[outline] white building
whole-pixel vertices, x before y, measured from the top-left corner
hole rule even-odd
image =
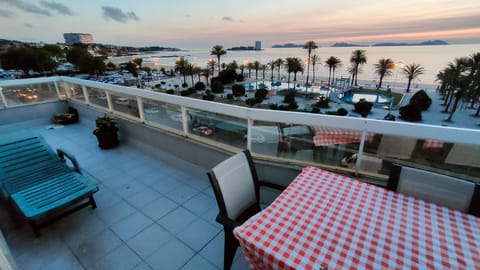
[[[65,42],[67,45],[71,45],[79,43],[85,44],[89,44],[93,43],[93,37],[91,34],[79,33],[65,33],[63,34],[65,41]]]

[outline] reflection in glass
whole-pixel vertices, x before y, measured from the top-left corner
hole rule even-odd
[[[246,149],[247,136],[247,120],[215,113],[192,109],[188,109],[189,121],[189,132],[196,135],[201,136],[214,142],[233,146],[242,149]]]
[[[12,106],[24,104],[29,104],[39,102],[43,102],[52,100],[56,100],[59,98],[56,91],[55,86],[53,82],[49,83],[35,84],[8,87],[3,87],[2,91],[8,105]]]
[[[169,104],[163,102],[147,99],[143,99],[143,103],[144,115],[146,121],[156,123],[173,128],[178,130],[182,130],[182,120],[181,107],[177,105]]]

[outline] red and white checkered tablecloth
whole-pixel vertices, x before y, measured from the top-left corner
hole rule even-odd
[[[311,126],[315,133],[313,140],[315,146],[322,146],[335,144],[356,143],[360,143],[362,136],[362,132],[360,131],[348,129],[327,127],[319,126]],[[370,133],[367,133],[366,138],[366,142],[371,142],[373,138],[374,134]]]
[[[233,230],[252,269],[320,269],[324,267],[331,269],[480,269],[480,219],[472,216],[409,197],[349,178],[313,167],[307,167],[271,205]]]

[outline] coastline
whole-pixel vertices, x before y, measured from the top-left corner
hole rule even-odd
[[[315,76],[325,82],[328,78],[328,69],[324,65],[324,61],[330,56],[335,56],[341,59],[341,66],[337,67],[335,74],[336,78],[346,78],[350,76],[348,69],[350,65],[350,58],[352,50],[363,49],[367,51],[367,64],[362,67],[362,71],[359,75],[359,80],[364,84],[374,84],[379,77],[375,75],[373,65],[378,59],[386,57],[392,58],[396,63],[409,64],[414,63],[423,65],[426,70],[424,75],[420,76],[420,80],[414,82],[413,86],[418,84],[419,88],[431,88],[435,89],[437,84],[435,80],[436,74],[456,58],[467,56],[477,51],[479,44],[449,44],[451,45],[417,46],[368,47],[320,47],[314,52],[321,57],[321,63],[315,67]],[[191,63],[201,67],[206,67],[209,59],[216,59],[216,56],[210,55],[210,49],[193,49],[175,52],[157,52],[118,58],[114,57],[107,60],[116,63],[126,62],[134,57],[142,57],[143,65],[155,69],[159,67],[174,68],[177,57],[183,57]],[[301,48],[265,48],[260,51],[230,51],[221,58],[221,63],[227,63],[235,60],[239,65],[255,61],[266,64],[270,61],[280,58],[293,57],[306,58],[306,51]],[[406,85],[406,78],[398,69],[393,71],[392,76],[384,78],[384,86],[389,85],[393,88],[399,86]],[[297,77],[299,81],[306,79],[306,71],[303,75],[299,73]],[[268,79],[270,75],[267,69],[266,76]],[[311,68],[309,75],[313,76]],[[281,73],[286,76],[286,72]]]

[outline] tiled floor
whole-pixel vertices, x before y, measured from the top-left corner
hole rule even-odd
[[[95,196],[98,208],[94,210],[86,208],[43,229],[41,237],[35,238],[28,226],[14,228],[2,204],[0,208],[1,228],[20,269],[28,270],[43,269],[115,269],[223,269],[223,234],[222,227],[214,221],[218,210],[215,199],[204,170],[193,165],[191,171],[178,171],[176,166],[150,157],[125,144],[113,150],[100,150],[97,146],[96,138],[91,134],[91,129],[80,124],[76,124],[61,128],[47,130],[44,125],[32,129],[43,134],[53,149],[62,147],[74,154],[87,175],[94,175],[99,182],[100,190]],[[235,259],[233,269],[249,269],[239,248]]]

